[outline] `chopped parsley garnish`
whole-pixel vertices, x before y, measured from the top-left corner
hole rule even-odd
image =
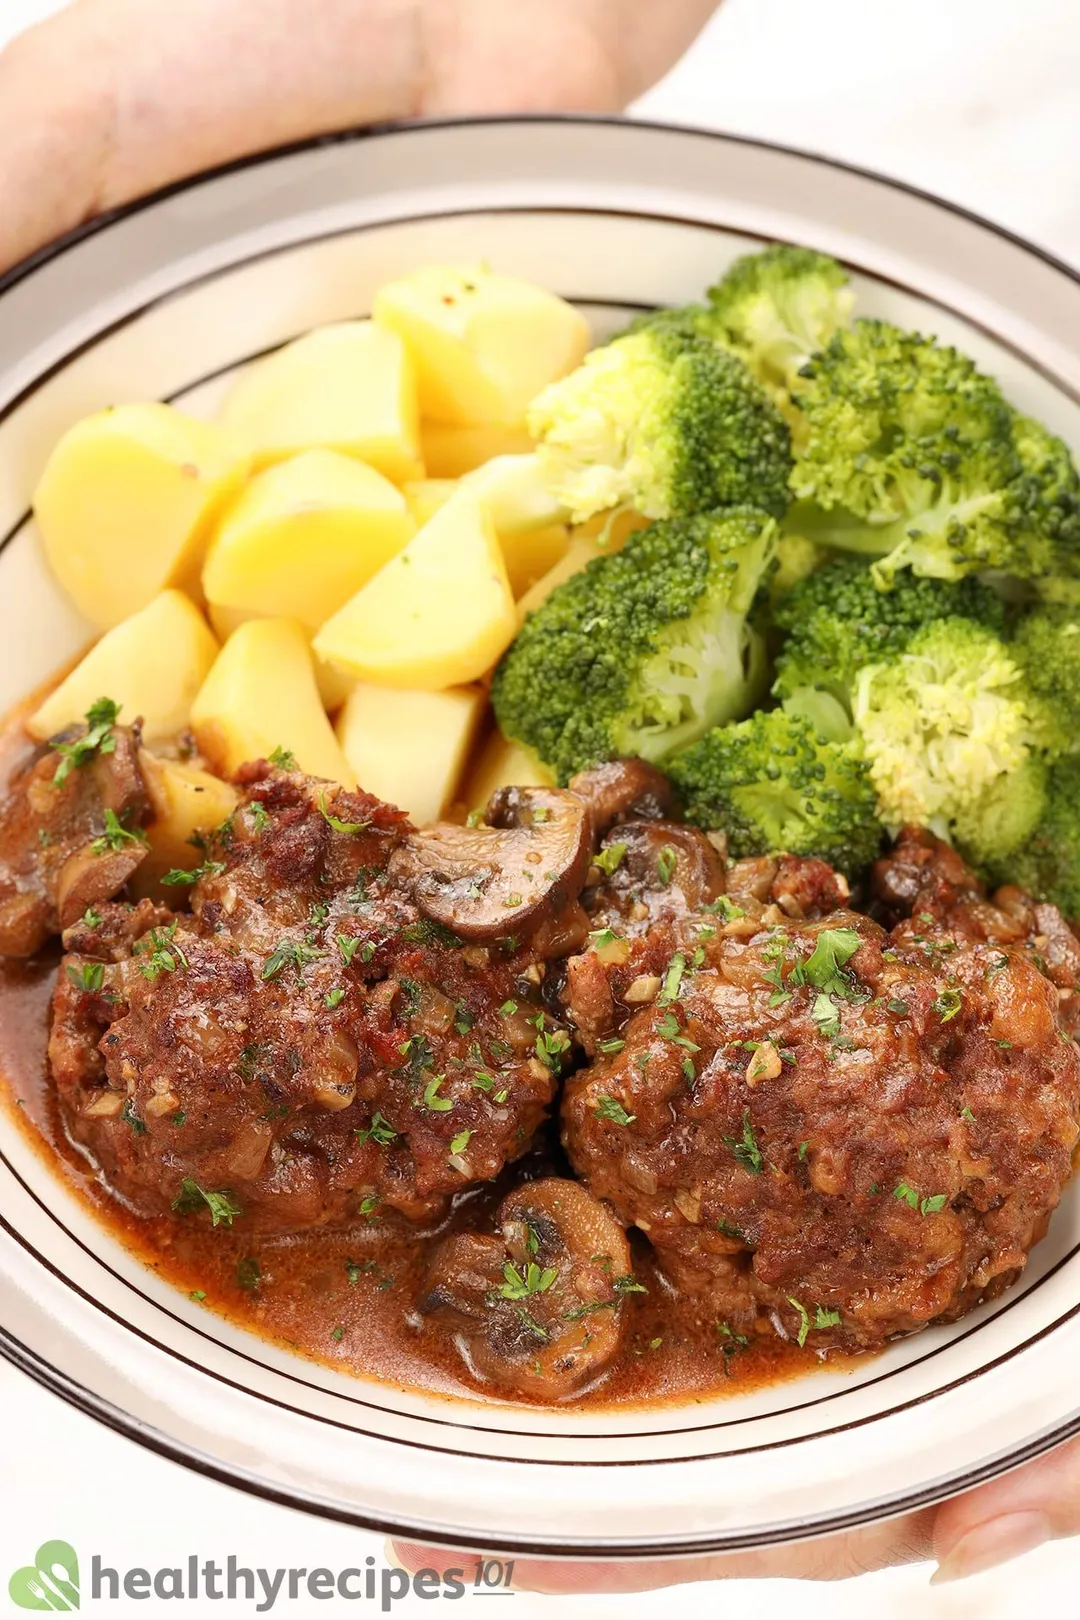
[[[701,909],[706,912],[720,915],[726,923],[744,918],[746,914],[744,909],[735,904],[727,895],[721,895],[714,901],[704,905]]]
[[[815,1330],[822,1330],[841,1324],[841,1313],[836,1309],[827,1310],[819,1304],[815,1310],[813,1325]]]
[[[678,999],[686,964],[684,955],[680,952],[673,956],[665,974],[658,1000],[659,1005],[669,1004]]]
[[[938,994],[933,1003],[933,1008],[938,1014],[942,1023],[948,1022],[959,1014],[962,1008],[963,1000],[961,991],[955,987],[947,987]]]
[[[561,1072],[563,1056],[569,1050],[571,1043],[569,1035],[559,1028],[547,1033],[541,1029],[536,1038],[535,1047],[537,1058],[557,1076]]]
[[[593,863],[604,875],[609,876],[613,874],[622,862],[629,846],[624,842],[615,842],[605,847],[594,856]]]
[[[912,1210],[917,1210],[924,1216],[941,1211],[948,1204],[948,1194],[943,1194],[921,1197],[917,1189],[902,1181],[894,1190],[894,1196],[897,1200],[907,1204]]]
[[[298,768],[295,753],[279,745],[272,750],[268,757],[268,762],[279,769],[285,771],[294,771]]]
[[[805,1162],[807,1158],[809,1143],[804,1139],[799,1145],[797,1152],[797,1157],[800,1162]]]
[[[261,835],[271,824],[271,819],[262,801],[254,800],[246,807],[250,810],[253,831],[257,835]]]
[[[597,1117],[607,1122],[626,1127],[635,1121],[637,1115],[629,1114],[618,1100],[606,1094],[600,1094],[597,1099],[594,1110]]]
[[[518,1003],[513,1000],[507,1000],[502,1004],[498,1010],[500,1016],[505,1018],[512,1016],[518,1012]]]
[[[201,1303],[205,1301],[207,1297],[206,1291],[201,1289],[196,1289],[189,1292],[189,1299],[196,1303]]]
[[[811,1007],[811,1016],[822,1036],[828,1039],[836,1039],[840,1033],[839,1013],[835,1003],[829,994],[820,991],[815,997]]]
[[[176,943],[175,936],[178,924],[177,918],[167,928],[152,928],[145,941],[140,941],[140,958],[138,965],[140,972],[151,982],[155,982],[162,972],[174,972],[178,966],[188,966],[187,959],[182,948]]]
[[[332,1330],[331,1339],[335,1342],[340,1343],[344,1337],[345,1329],[343,1325],[339,1324]]]
[[[322,953],[317,949],[302,942],[290,941],[282,941],[267,959],[262,972],[262,980],[270,980],[280,974],[286,966],[293,966],[300,975],[305,965],[317,959]]]
[[[466,1129],[461,1131],[451,1140],[450,1147],[450,1151],[452,1155],[457,1155],[462,1154],[467,1147],[473,1133],[472,1130]]]
[[[334,832],[347,835],[355,835],[367,831],[371,825],[369,821],[361,822],[347,822],[340,819],[327,810],[326,793],[320,793],[318,803],[318,807],[323,818]]]
[[[787,1301],[797,1312],[799,1316],[799,1328],[797,1336],[797,1342],[800,1347],[804,1347],[810,1328],[810,1318],[805,1306],[796,1298],[792,1296],[787,1296]]]
[[[663,847],[658,854],[656,862],[657,875],[662,886],[666,887],[670,885],[677,866],[677,852],[671,845]]]
[[[128,829],[112,809],[105,809],[104,814],[105,829],[102,835],[92,841],[91,848],[93,854],[100,855],[121,850],[128,844],[145,845],[149,842],[146,835],[141,828]]]
[[[53,777],[54,784],[59,786],[65,782],[72,769],[84,767],[96,754],[107,755],[115,752],[116,741],[113,729],[121,707],[108,697],[101,697],[86,711],[87,732],[73,742],[56,742],[51,745],[60,758]]]
[[[125,1101],[120,1118],[129,1125],[135,1135],[147,1134],[147,1127],[145,1123],[136,1111],[134,1100],[130,1097]]]
[[[363,942],[358,936],[351,936],[340,934],[337,937],[337,942],[345,967],[350,966],[354,957]]]
[[[236,1268],[236,1283],[244,1291],[253,1292],[257,1291],[261,1283],[261,1267],[258,1261],[250,1257],[239,1259]]]
[[[751,1123],[749,1109],[745,1109],[743,1115],[743,1128],[741,1141],[731,1137],[723,1137],[725,1145],[729,1147],[739,1164],[750,1173],[762,1174],[764,1161]]]
[[[621,1052],[625,1046],[625,1040],[620,1037],[612,1037],[598,1042],[598,1050],[605,1055],[612,1055]]]
[[[961,1117],[968,1121],[970,1123],[975,1123],[975,1116],[970,1107],[966,1106],[961,1111]]]
[[[906,1017],[909,1012],[909,1005],[906,1000],[899,998],[891,998],[886,1005],[888,1011],[900,1017]]]
[[[94,907],[88,907],[81,918],[81,925],[86,928],[93,930],[100,928],[103,920],[101,914]]]
[[[440,1075],[429,1080],[424,1092],[423,1104],[429,1111],[438,1112],[449,1111],[453,1106],[452,1100],[444,1098],[438,1094],[446,1076]]]
[[[356,1131],[360,1142],[365,1143],[370,1140],[381,1146],[388,1146],[396,1137],[397,1133],[377,1110],[373,1115],[369,1125]]]
[[[77,969],[70,963],[66,965],[67,976],[73,985],[83,993],[90,994],[100,991],[103,981],[104,967],[101,962],[90,962]]]
[[[183,1126],[186,1122],[187,1115],[185,1110],[179,1110],[171,1116],[171,1123],[178,1128]]]
[[[327,993],[324,998],[324,1003],[326,1007],[332,1010],[339,1006],[346,993],[344,987],[339,987],[334,988]]]
[[[851,998],[854,987],[851,976],[842,971],[861,944],[860,935],[852,928],[824,929],[818,936],[814,950],[810,956],[796,965],[790,977],[790,982],[796,984],[810,984],[820,991]]]
[[[637,1281],[632,1274],[624,1274],[615,1278],[612,1285],[617,1295],[621,1297],[633,1293],[647,1294],[648,1290],[644,1285]]]
[[[399,937],[406,942],[426,946],[442,946],[448,948],[458,947],[462,942],[448,927],[431,918],[421,918],[402,929]]]
[[[533,1261],[529,1262],[523,1274],[512,1262],[507,1261],[503,1269],[504,1282],[499,1286],[498,1293],[507,1301],[516,1301],[545,1292],[556,1281],[558,1273],[554,1268],[542,1268]]]
[[[243,1213],[241,1208],[232,1202],[229,1193],[222,1191],[207,1191],[191,1178],[184,1178],[181,1184],[181,1190],[171,1206],[174,1210],[183,1214],[190,1213],[205,1204],[210,1212],[213,1226],[224,1225],[231,1227],[235,1218]]]
[[[220,874],[226,870],[225,863],[206,860],[198,867],[191,869],[173,868],[161,877],[160,882],[165,886],[193,885],[205,877],[212,877]]]
[[[370,1217],[375,1211],[381,1203],[381,1197],[376,1194],[372,1194],[365,1197],[361,1202],[359,1209],[360,1214],[366,1217]]]

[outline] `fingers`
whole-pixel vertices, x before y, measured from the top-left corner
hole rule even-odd
[[[0,56],[0,148],[6,155],[0,179],[0,270],[95,213],[207,167],[290,140],[366,123],[416,115],[517,110],[616,110],[669,69],[716,7],[712,0],[513,0],[275,0],[76,0],[75,4],[15,41]]]
[[[933,1513],[923,1513],[831,1536],[752,1551],[686,1559],[630,1560],[595,1563],[573,1560],[514,1560],[513,1586],[552,1595],[629,1593],[691,1583],[729,1579],[780,1578],[825,1581],[840,1580],[889,1566],[922,1561],[932,1555]],[[409,1571],[464,1569],[466,1584],[472,1581],[478,1560],[476,1554],[399,1542],[390,1545],[389,1556]]]
[[[1080,1441],[1074,1440],[1036,1461],[945,1504],[939,1510],[934,1532],[934,1545],[939,1564],[934,1583],[962,1579],[1022,1555],[1052,1539],[1080,1534]]]

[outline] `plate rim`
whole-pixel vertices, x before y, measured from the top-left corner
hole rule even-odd
[[[387,1535],[445,1544],[448,1537],[465,1551],[505,1551],[543,1559],[608,1560],[675,1559],[789,1543],[840,1532],[926,1508],[1029,1462],[1080,1433],[1080,1409],[1017,1444],[958,1472],[820,1516],[787,1519],[755,1528],[662,1540],[566,1542],[496,1533],[494,1541],[469,1532],[381,1517],[295,1487],[290,1488],[201,1451],[147,1423],[86,1386],[0,1325],[0,1356],[69,1405],[135,1443],[202,1476],[294,1510]],[[769,152],[849,175],[927,204],[1001,240],[1080,287],[1080,269],[1000,222],[912,182],[812,149],[710,127],[609,114],[551,113],[505,114],[379,121],[279,143],[197,171],[92,217],[20,259],[0,276],[0,298],[41,269],[93,237],[172,198],[225,177],[315,151],[417,132],[545,125],[638,129]],[[1063,1326],[1059,1321],[1036,1336],[1042,1338]],[[1025,359],[1042,371],[1040,362],[1025,354]],[[1056,375],[1053,384],[1070,391]]]

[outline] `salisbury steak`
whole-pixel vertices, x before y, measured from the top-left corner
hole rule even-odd
[[[393,1210],[417,1221],[438,1218],[452,1195],[472,1181],[488,1180],[525,1150],[552,1100],[568,1036],[541,1003],[544,967],[525,939],[509,935],[514,909],[498,900],[487,943],[477,942],[478,900],[467,896],[474,938],[466,945],[413,902],[408,855],[415,835],[402,813],[370,797],[268,767],[245,767],[241,807],[211,841],[193,889],[191,915],[111,906],[70,931],[56,996],[50,1058],[69,1131],[92,1151],[114,1187],[142,1211],[209,1207],[216,1220],[238,1207],[267,1229],[288,1230]],[[475,829],[478,883],[498,890],[508,838]],[[528,866],[530,919],[540,922],[547,868]],[[542,791],[544,828],[581,803]],[[531,831],[521,828],[509,851],[518,862],[532,857]]]
[[[673,953],[652,1004],[632,1010],[621,966],[613,968],[629,1022],[598,1046],[598,1061],[569,1081],[562,1109],[564,1139],[575,1168],[595,1194],[647,1233],[681,1295],[696,1297],[736,1334],[771,1324],[784,1334],[819,1349],[871,1347],[935,1320],[952,1319],[1014,1279],[1060,1198],[1080,1126],[1080,1056],[1058,1018],[1058,991],[1022,948],[953,935],[928,912],[918,931],[905,923],[893,937],[867,917],[839,910],[815,920],[787,919],[775,903],[755,906],[748,894],[740,907],[729,896],[711,913],[683,919],[674,930]]]

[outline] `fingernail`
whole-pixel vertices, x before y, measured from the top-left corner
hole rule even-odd
[[[989,1521],[966,1534],[941,1561],[929,1584],[938,1585],[967,1578],[1031,1552],[1051,1539],[1053,1534],[1049,1519],[1041,1511],[1026,1511],[1003,1516]]]

